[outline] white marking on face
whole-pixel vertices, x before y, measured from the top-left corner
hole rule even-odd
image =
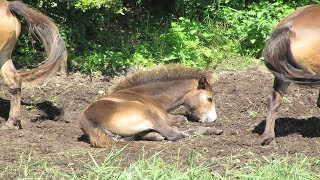
[[[205,123],[208,122],[213,122],[217,119],[217,115],[215,107],[213,107],[213,108],[203,115],[203,116],[200,120],[200,121]]]

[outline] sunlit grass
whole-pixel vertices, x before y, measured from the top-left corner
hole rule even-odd
[[[200,155],[196,153],[191,152],[190,157],[182,162],[179,156],[173,158],[177,161],[169,163],[161,158],[161,152],[154,153],[154,155],[147,158],[143,153],[138,159],[133,161],[128,165],[123,164],[124,160],[123,155],[125,148],[117,150],[111,150],[102,161],[97,159],[92,152],[81,153],[74,156],[83,159],[83,156],[88,157],[89,162],[82,162],[85,164],[83,169],[75,169],[71,165],[63,168],[51,164],[48,159],[44,160],[33,160],[33,156],[32,151],[28,154],[23,153],[17,162],[8,166],[4,169],[0,171],[0,179],[6,179],[10,178],[21,179],[117,179],[121,180],[136,179],[156,179],[171,180],[188,179],[192,180],[205,179],[279,179],[320,179],[320,159],[300,154],[283,156],[277,155],[272,155],[259,157],[251,152],[250,158],[245,162],[239,160],[240,155],[218,158],[211,158],[210,163],[206,162],[204,163],[199,160]],[[65,154],[61,154],[57,156],[65,156]],[[217,165],[220,167],[218,170]]]

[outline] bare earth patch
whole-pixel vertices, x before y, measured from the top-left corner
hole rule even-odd
[[[283,155],[293,155],[299,153],[315,157],[320,154],[320,128],[319,109],[316,105],[318,90],[294,85],[290,86],[286,97],[277,115],[276,126],[277,141],[279,146],[276,150],[260,146],[262,140],[260,136],[263,132],[266,113],[266,100],[272,88],[273,78],[271,74],[264,69],[249,69],[238,72],[227,72],[219,74],[219,79],[214,87],[218,117],[216,123],[205,125],[215,127],[224,131],[222,135],[200,136],[180,140],[176,142],[151,142],[145,141],[131,142],[125,150],[122,158],[124,166],[134,161],[143,154],[147,157],[161,151],[159,156],[167,162],[174,162],[178,160],[184,163],[188,163],[191,152],[200,152],[198,159],[208,165],[214,171],[220,171],[222,165],[216,164],[218,158],[237,156],[240,164],[245,163],[252,153],[258,158],[273,153]],[[77,119],[79,112],[95,99],[106,92],[110,84],[101,76],[90,79],[77,74],[72,74],[66,80],[59,77],[53,77],[47,82],[39,86],[23,88],[23,104],[21,117],[23,129],[19,130],[0,130],[0,138],[1,153],[0,158],[0,172],[11,169],[7,176],[14,177],[20,172],[12,170],[22,159],[26,159],[31,156],[33,162],[41,161],[68,173],[72,168],[75,172],[79,172],[86,167],[85,162],[92,163],[86,152],[90,151],[98,161],[103,161],[111,149],[97,149],[90,147],[78,126]],[[2,84],[0,94],[0,119],[2,123],[8,116],[9,107],[8,94]],[[189,122],[188,127],[199,125],[195,122]]]

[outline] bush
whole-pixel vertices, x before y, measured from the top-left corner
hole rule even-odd
[[[198,0],[176,0],[173,6],[172,1],[146,0],[139,1],[127,0],[122,1],[118,0],[73,0],[69,1],[59,0],[50,0],[48,1],[24,1],[55,20],[66,42],[68,51],[71,68],[87,73],[95,71],[102,71],[109,74],[115,73],[117,70],[126,68],[130,66],[147,66],[162,63],[182,63],[189,66],[218,67],[222,64],[226,64],[238,66],[243,56],[252,56],[259,58],[265,42],[275,25],[285,16],[299,6],[320,2],[320,0],[286,0],[260,1],[252,0],[244,1],[216,0],[212,1]],[[44,60],[42,46],[29,36],[24,29],[14,53],[16,61],[21,66],[33,65]],[[247,63],[245,59],[242,63]],[[154,6],[159,4],[163,6]]]

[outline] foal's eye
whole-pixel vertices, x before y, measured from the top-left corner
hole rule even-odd
[[[213,101],[212,97],[207,97],[207,99],[210,103],[211,102]]]

